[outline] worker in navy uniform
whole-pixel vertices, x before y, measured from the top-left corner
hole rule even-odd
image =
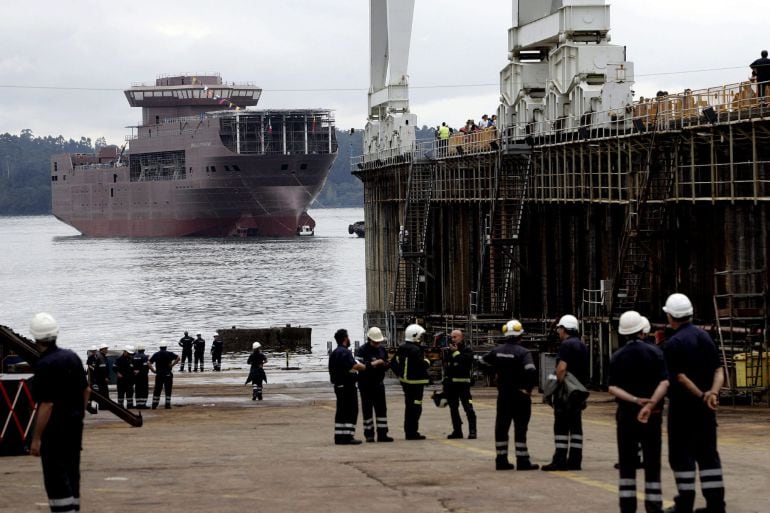
[[[187,362],[188,368],[188,372],[192,372],[193,348],[194,339],[190,336],[186,330],[183,337],[179,340],[178,345],[182,348],[181,363],[180,367],[179,372],[184,372],[184,368],[185,362]]]
[[[565,470],[581,470],[582,466],[583,445],[582,412],[586,405],[585,401],[582,397],[579,401],[570,400],[565,403],[554,403],[554,428],[555,450],[552,460],[549,464],[543,466],[542,470],[548,471]],[[558,351],[555,373],[558,382],[563,383],[568,372],[574,376],[584,387],[588,381],[588,354],[586,346],[579,337],[579,327],[577,318],[572,315],[563,315],[557,324],[557,334],[561,342]]]
[[[267,381],[264,369],[264,365],[267,361],[266,357],[261,351],[261,342],[255,341],[252,345],[252,352],[248,358],[246,363],[250,365],[250,372],[245,383],[245,384],[252,383],[252,400],[263,400],[262,392],[263,393],[262,383]]]
[[[514,435],[516,462],[516,467],[522,471],[539,469],[539,465],[531,463],[527,445],[527,437],[528,425],[531,418],[531,393],[537,382],[538,376],[530,351],[519,344],[524,331],[519,320],[513,319],[505,324],[502,329],[505,341],[483,357],[482,361],[494,368],[498,391],[495,426],[496,470],[511,470],[515,468],[508,460],[509,436],[509,429],[512,421],[514,425]]]
[[[365,365],[356,361],[350,350],[350,340],[346,329],[340,329],[335,332],[334,337],[338,347],[330,354],[328,367],[337,400],[336,404],[334,438],[335,444],[342,445],[362,444],[362,441],[354,438],[358,412],[358,398],[356,390],[356,373],[365,370]]]
[[[105,343],[100,344],[98,352],[94,356],[92,377],[92,381],[91,385],[94,390],[98,392],[103,396],[107,398],[109,397],[109,379],[110,369],[109,362],[107,359],[108,345]]]
[[[41,457],[45,489],[48,497],[50,510],[54,512],[74,512],[80,510],[80,457],[85,406],[89,399],[90,392],[81,360],[73,351],[59,348],[56,344],[59,328],[54,318],[46,313],[39,313],[31,320],[30,331],[41,356],[34,366],[34,377],[31,383],[33,396],[38,406],[35,426],[30,448],[31,455]]]
[[[198,333],[196,338],[193,343],[194,351],[194,371],[197,372],[200,364],[200,372],[204,372],[204,364],[205,342],[200,333]]]
[[[399,378],[404,392],[405,408],[404,423],[405,439],[410,440],[421,440],[426,438],[419,433],[419,421],[422,411],[422,405],[424,388],[429,382],[428,370],[430,363],[424,356],[424,349],[421,345],[422,338],[425,332],[424,328],[417,324],[410,324],[405,330],[405,342],[398,349],[391,362],[391,367]]]
[[[90,386],[92,384],[93,372],[95,367],[96,355],[98,352],[98,348],[95,346],[91,346],[87,351],[86,365],[87,379]]]
[[[367,333],[367,342],[360,347],[356,354],[356,359],[365,365],[365,369],[358,374],[358,386],[361,397],[361,406],[364,429],[364,436],[367,442],[375,442],[375,419],[376,421],[377,442],[392,442],[393,438],[388,435],[387,411],[384,381],[385,373],[389,366],[387,352],[381,343],[386,340],[379,327],[371,327]]]
[[[132,365],[134,377],[134,389],[136,401],[136,407],[139,409],[146,409],[149,389],[149,357],[145,353],[145,348],[143,344],[137,344],[135,347],[135,352],[132,358]]]
[[[613,354],[610,364],[609,391],[615,398],[618,404],[616,415],[616,427],[619,462],[619,501],[621,513],[635,513],[637,508],[636,483],[636,471],[639,460],[638,449],[641,444],[643,465],[645,474],[645,509],[647,513],[662,513],[661,470],[661,449],[662,401],[666,394],[669,385],[663,353],[657,346],[644,342],[645,319],[637,311],[627,311],[622,314],[619,320],[618,332],[627,342]]]
[[[167,343],[164,339],[159,346],[160,350],[152,355],[149,360],[149,365],[150,369],[155,375],[155,382],[151,408],[155,409],[159,406],[161,389],[165,391],[165,408],[170,410],[173,384],[173,377],[172,368],[181,360],[176,354],[167,350]]]
[[[473,401],[471,393],[471,378],[474,356],[472,350],[465,346],[463,331],[456,329],[450,333],[451,339],[444,383],[444,390],[450,412],[453,431],[446,437],[450,439],[463,438],[462,427],[462,421],[459,410],[461,402],[468,421],[469,430],[468,439],[477,439],[477,420],[473,405]]]
[[[210,350],[213,369],[215,371],[221,371],[221,360],[223,349],[223,342],[219,335],[214,335],[211,348]]]
[[[696,512],[725,513],[723,472],[717,446],[717,430],[716,411],[718,407],[718,395],[724,381],[724,375],[716,345],[706,332],[692,324],[693,307],[688,297],[683,294],[675,293],[668,297],[663,309],[674,332],[666,342],[664,352],[670,383],[668,421],[669,463],[674,473],[678,494],[674,499],[675,505],[667,511],[674,513],[692,513],[694,504],[696,464],[700,474],[701,489],[707,505],[705,509],[699,508]]]
[[[133,346],[127,345],[120,356],[115,360],[114,367],[117,379],[117,401],[123,408],[125,399],[128,408],[134,408],[134,383],[133,360],[134,349]]]

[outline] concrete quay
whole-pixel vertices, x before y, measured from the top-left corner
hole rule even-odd
[[[162,512],[378,512],[443,513],[518,511],[541,513],[557,511],[577,513],[618,511],[614,404],[608,394],[593,393],[584,416],[585,454],[582,472],[495,471],[493,434],[496,389],[474,388],[474,400],[479,418],[479,439],[446,440],[451,428],[448,410],[436,408],[426,395],[420,431],[429,437],[423,441],[403,440],[403,396],[397,383],[388,384],[389,424],[394,443],[365,443],[356,447],[333,445],[334,394],[329,383],[266,385],[264,402],[250,401],[250,387],[239,385],[241,375],[176,375],[173,409],[145,410],[143,428],[132,428],[106,413],[87,417],[82,456],[82,512],[109,512],[135,511]],[[720,451],[725,472],[729,513],[767,513],[770,509],[770,408],[721,406],[720,413]],[[39,459],[28,456],[0,458],[0,513],[19,513],[48,511]],[[528,446],[534,463],[548,463],[553,450],[552,411],[535,397]],[[675,492],[672,473],[668,467],[664,436],[663,493],[668,505]],[[362,437],[360,417],[356,437]],[[695,507],[705,504],[700,496]],[[638,511],[645,510],[640,498]]]

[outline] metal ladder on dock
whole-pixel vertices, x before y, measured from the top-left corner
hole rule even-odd
[[[440,162],[434,163],[411,163],[407,187],[404,220],[398,236],[399,260],[396,276],[392,310],[399,313],[416,314],[423,309],[424,298],[426,253],[425,249],[434,181],[435,167],[444,164]]]
[[[499,153],[495,169],[493,189],[493,200],[488,214],[485,219],[483,234],[482,255],[477,285],[479,305],[483,313],[505,317],[510,316],[512,307],[513,276],[518,254],[518,242],[528,191],[529,180],[532,164],[532,153],[528,146],[516,151],[505,160]]]
[[[650,302],[650,288],[644,284],[643,278],[649,268],[650,259],[653,254],[652,245],[658,236],[665,223],[666,207],[665,200],[670,196],[675,176],[675,172],[671,165],[670,145],[655,149],[655,137],[653,133],[646,169],[643,173],[638,197],[629,201],[619,252],[617,268],[613,286],[611,317],[619,317],[624,310],[637,309],[638,305]]]

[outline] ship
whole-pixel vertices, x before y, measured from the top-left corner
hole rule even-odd
[[[110,146],[100,147],[92,154],[56,154],[51,159],[52,210],[54,216],[86,236],[105,237],[257,236],[262,237],[296,236],[301,226],[316,227],[306,210],[322,189],[338,151],[333,114],[329,109],[277,110],[255,110],[263,90],[251,83],[226,83],[218,73],[161,75],[152,85],[135,84],[124,91],[130,107],[142,108],[142,124],[132,127],[124,147]]]

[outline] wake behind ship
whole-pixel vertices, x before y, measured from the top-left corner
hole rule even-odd
[[[332,111],[323,109],[299,110],[246,110],[258,103],[262,90],[250,84],[225,84],[218,74],[161,76],[153,85],[135,85],[125,91],[129,105],[142,108],[142,125],[132,128],[127,151],[111,146],[99,149],[96,154],[59,154],[52,157],[52,206],[55,217],[89,236],[169,237],[184,236],[286,236],[296,234],[299,226],[316,224],[305,212],[322,188],[338,152]]]

